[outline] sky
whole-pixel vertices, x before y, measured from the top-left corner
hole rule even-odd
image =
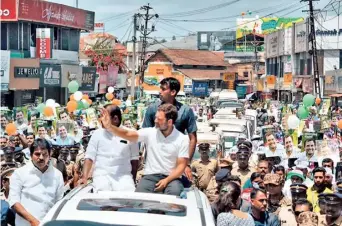
[[[300,2],[300,0],[214,0],[207,1],[199,0],[102,0],[78,0],[78,7],[86,10],[95,11],[95,22],[105,22],[105,31],[115,36],[121,41],[126,41],[131,40],[133,33],[133,17],[134,13],[146,13],[138,8],[149,3],[152,8],[151,14],[158,14],[160,18],[150,20],[150,25],[155,25],[156,31],[151,33],[149,37],[154,37],[159,40],[163,39],[170,40],[174,35],[178,39],[189,34],[190,32],[203,31],[236,30],[236,19],[241,18],[241,14],[245,12],[245,18],[253,17],[257,16],[262,17],[271,14],[276,17],[306,17],[307,13],[301,11],[308,9],[306,2]],[[76,7],[76,0],[48,0],[54,2]],[[330,0],[322,0],[313,3],[315,8],[322,8],[330,2]],[[208,9],[209,6],[213,10],[206,12],[193,12],[193,15],[189,15],[189,11],[204,9]],[[183,20],[202,20],[204,19],[211,19],[204,22],[184,22]],[[177,13],[184,13],[182,14],[174,15]],[[246,12],[250,11],[250,15]],[[137,32],[138,37],[140,32]]]

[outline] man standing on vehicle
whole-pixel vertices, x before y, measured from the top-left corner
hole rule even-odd
[[[141,192],[152,193],[156,192],[179,196],[183,189],[183,186],[180,180],[181,175],[183,174],[189,157],[189,141],[188,137],[177,130],[174,125],[177,118],[177,108],[171,104],[164,104],[159,106],[155,118],[155,127],[151,128],[144,128],[137,131],[130,131],[116,126],[110,122],[108,112],[102,110],[102,116],[101,120],[104,127],[105,128],[116,136],[121,137],[132,142],[144,142],[146,146],[146,163],[144,171],[144,175],[140,181],[136,189],[136,192]]]
[[[163,104],[167,103],[171,104],[175,106],[178,112],[178,117],[174,124],[175,128],[179,131],[184,134],[186,131],[190,139],[189,152],[189,156],[187,166],[185,170],[185,174],[190,181],[192,181],[192,173],[190,165],[193,156],[195,151],[197,141],[197,137],[196,133],[197,129],[196,120],[193,112],[190,107],[179,102],[176,99],[177,94],[180,90],[180,83],[177,79],[170,77],[163,79],[160,83],[160,97],[161,101],[155,103],[149,106],[146,112],[144,120],[142,127],[144,128],[151,127],[155,127],[155,118],[157,111],[158,107]]]

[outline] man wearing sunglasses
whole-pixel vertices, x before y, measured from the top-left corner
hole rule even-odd
[[[237,166],[234,166],[231,172],[231,174],[240,177],[241,181],[241,184],[244,185],[246,181],[250,178],[251,174],[255,171],[250,165],[249,167],[250,152],[248,148],[244,147],[240,147],[238,152],[237,155]]]

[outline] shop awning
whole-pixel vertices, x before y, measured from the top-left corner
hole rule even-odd
[[[221,78],[221,73],[228,72],[224,70],[208,70],[190,69],[176,69],[188,77],[194,80],[220,80]]]

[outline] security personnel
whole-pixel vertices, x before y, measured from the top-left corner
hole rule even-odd
[[[290,186],[290,188],[292,196],[292,206],[287,206],[281,207],[278,215],[279,221],[280,221],[282,226],[290,226],[297,225],[296,219],[293,210],[296,201],[302,198],[306,199],[306,196],[307,186],[303,184],[295,183]]]
[[[196,173],[198,176],[197,181],[198,179],[198,188],[202,191],[206,190],[211,179],[216,173],[218,170],[218,163],[216,159],[210,159],[209,155],[210,151],[209,146],[210,148],[210,144],[206,143],[202,143],[198,145],[198,150],[200,154],[200,160],[198,160],[194,161],[191,165],[192,172]]]
[[[4,161],[1,162],[1,171],[3,171],[10,168],[17,168],[20,166],[15,162],[14,158],[14,154],[15,148],[13,147],[8,146],[3,149],[4,153]]]
[[[342,179],[339,179],[336,183],[336,191],[341,194],[342,194]]]
[[[219,161],[219,165],[220,171],[219,169],[215,176],[216,177],[212,177],[204,193],[205,193],[211,203],[217,199],[219,193],[219,189],[224,182],[226,182],[231,174],[230,175],[231,169],[231,167],[233,163],[230,159],[220,159]]]
[[[342,194],[338,193],[334,193],[332,194],[325,194],[324,199],[325,197],[326,207],[326,216],[325,214],[326,225],[331,226],[329,225],[336,226],[341,226],[342,224],[341,206],[342,204]]]
[[[249,160],[251,155],[250,150],[249,148],[240,146],[237,155],[237,163],[233,168],[231,172],[231,174],[240,177],[241,181],[241,184],[244,185],[246,181],[250,178],[252,173],[255,171],[253,167],[249,165]]]

